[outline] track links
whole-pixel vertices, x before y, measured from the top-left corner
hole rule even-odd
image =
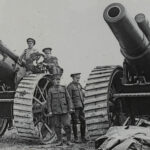
[[[85,113],[87,128],[89,134],[92,140],[93,140],[99,137],[104,134],[105,134],[109,127],[108,109],[108,105],[107,96],[109,83],[112,73],[115,68],[115,66],[106,66],[102,67],[98,67],[94,68],[90,74],[86,84],[85,100],[84,105],[85,103]]]
[[[26,140],[39,140],[39,135],[40,137],[38,130],[34,125],[33,120],[32,107],[33,97],[36,86],[37,85],[39,80],[44,77],[45,74],[30,74],[29,76],[25,76],[21,81],[19,84],[17,89],[16,92],[14,100],[14,124],[17,129],[19,136]]]

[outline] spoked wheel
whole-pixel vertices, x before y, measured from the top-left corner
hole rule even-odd
[[[0,118],[0,137],[3,136],[8,126],[8,121],[9,120],[5,119]]]
[[[120,109],[117,108],[120,107],[119,104],[114,101],[112,96],[116,91],[120,90],[120,86],[122,74],[122,68],[118,66],[105,66],[103,67],[97,67],[93,69],[89,76],[88,80],[86,84],[85,101],[84,100],[85,108],[85,113],[86,121],[88,132],[91,138],[91,139],[95,139],[106,133],[109,127],[118,123],[118,115],[120,115]],[[118,110],[116,112],[116,107]]]
[[[0,118],[0,137],[3,136],[8,126],[8,119],[6,119]],[[0,89],[0,91],[5,91],[6,87],[6,85],[5,84],[1,84]]]
[[[121,80],[123,75],[123,71],[121,67],[116,67],[118,68],[115,68],[110,79],[110,82],[108,88],[108,96],[107,94],[108,102],[108,108],[109,108],[108,110],[110,126],[116,126],[114,125],[120,126],[118,125],[123,125],[123,124],[126,119],[127,118],[123,115],[122,110],[122,105],[120,100],[119,99],[115,99],[113,98],[113,94],[118,93],[121,91],[121,87],[122,83],[121,83],[122,81]]]
[[[52,123],[52,119],[49,117],[47,117],[47,104],[46,102],[47,92],[50,86],[52,86],[52,81],[50,76],[49,75],[41,74],[32,74],[28,76],[25,76],[18,86],[15,96],[14,103],[14,122],[20,136],[24,138],[24,139],[35,140],[40,140],[40,142],[44,144],[51,143],[55,140],[56,137],[53,128]]]

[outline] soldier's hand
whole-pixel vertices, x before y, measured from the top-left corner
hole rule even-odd
[[[51,117],[52,116],[52,112],[49,112],[47,115],[47,117]]]
[[[70,109],[70,113],[74,113],[75,111],[72,109]]]

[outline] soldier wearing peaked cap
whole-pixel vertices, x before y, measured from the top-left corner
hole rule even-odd
[[[36,41],[32,38],[28,38],[27,40],[27,44],[28,43],[32,42],[34,46],[36,43]]]
[[[66,87],[61,85],[60,84],[60,80],[61,76],[60,74],[56,74],[55,76],[54,74],[54,84],[48,91],[48,95],[47,100],[49,116],[53,115],[52,116],[54,125],[55,132],[57,136],[57,142],[56,146],[58,146],[63,145],[61,129],[63,124],[64,131],[66,132],[67,140],[67,145],[72,145],[71,142],[71,132],[70,119],[70,115],[69,113],[73,111],[73,105],[70,97]]]
[[[41,56],[43,55],[39,53],[34,47],[34,46],[36,43],[36,42],[33,38],[29,38],[25,41],[27,41],[28,48],[24,50],[24,51],[20,57],[20,61],[24,62],[26,65],[27,71],[34,73],[38,73],[40,71],[34,66],[33,62],[38,60],[40,56]]]
[[[52,48],[48,48],[50,47],[46,48],[45,48],[42,50],[45,55],[44,61],[43,61],[47,66],[48,69],[51,74],[61,74],[62,76],[63,70],[60,66],[59,66],[57,57],[52,56],[51,52],[52,50]]]
[[[73,73],[75,74],[71,74],[71,76],[73,80],[68,86],[67,88],[70,95],[72,99],[73,105],[75,110],[76,111],[71,114],[72,120],[72,127],[74,136],[74,140],[77,144],[78,142],[78,133],[77,129],[78,119],[80,122],[80,126],[81,138],[82,142],[86,142],[88,140],[85,137],[86,128],[86,124],[84,110],[84,94],[83,89],[80,83],[79,84],[80,76],[81,73]]]

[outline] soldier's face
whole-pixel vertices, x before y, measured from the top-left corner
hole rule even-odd
[[[51,52],[45,52],[46,57],[50,57],[51,56]]]
[[[78,75],[73,78],[74,82],[79,83],[80,79],[80,75]]]
[[[61,79],[58,78],[54,79],[54,84],[55,86],[59,86],[60,84],[60,80]]]
[[[26,44],[28,44],[28,48],[31,48],[29,49],[33,48],[34,44],[32,41],[30,41]]]

